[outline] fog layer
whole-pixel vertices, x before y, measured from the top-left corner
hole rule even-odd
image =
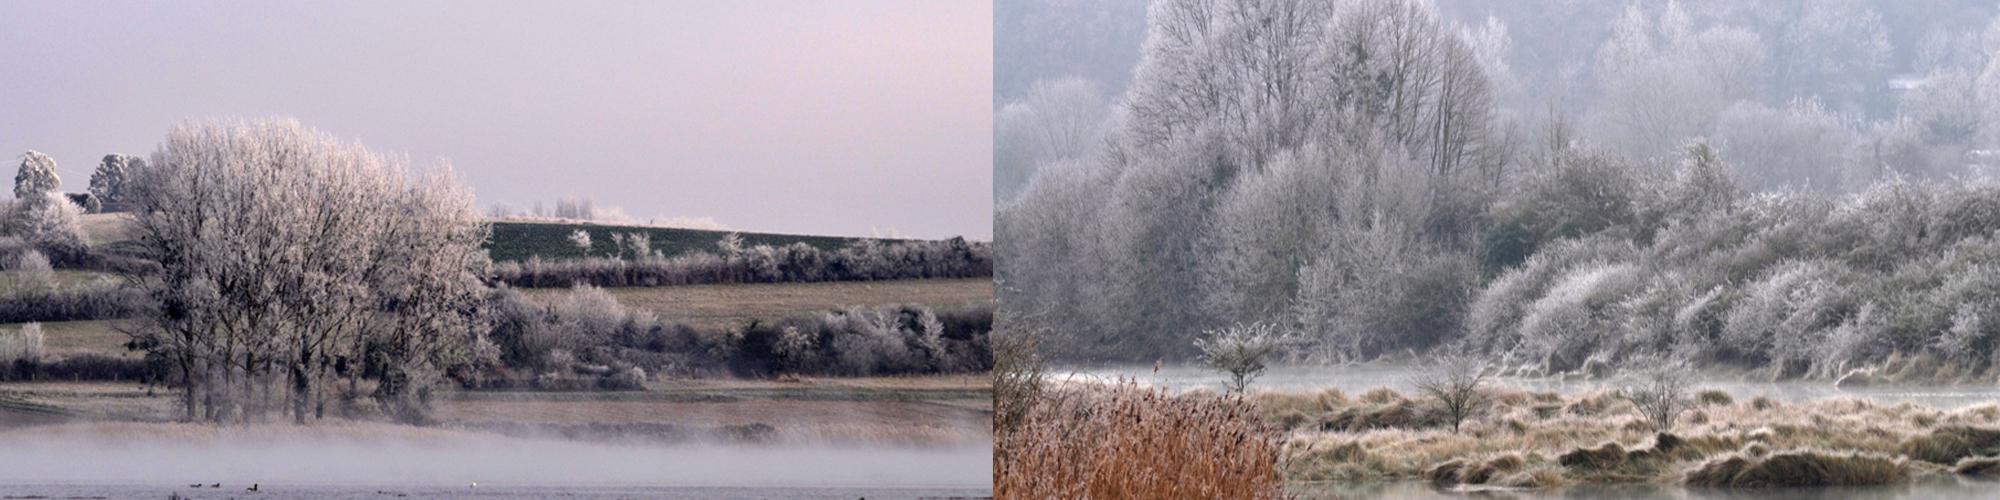
[[[816,447],[636,446],[509,438],[440,430],[362,426],[296,433],[268,428],[209,430],[176,425],[147,429],[123,429],[116,424],[102,428],[69,426],[0,434],[0,484],[68,483],[183,484],[202,483],[445,485],[620,485],[718,487],[750,486],[777,487],[983,488],[990,484],[990,445],[952,449],[920,449],[877,447]]]

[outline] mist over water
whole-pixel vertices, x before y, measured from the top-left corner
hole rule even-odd
[[[250,485],[464,487],[476,482],[483,487],[542,487],[821,488],[980,490],[990,488],[991,445],[944,448],[793,446],[648,446],[502,437],[429,429],[380,436],[381,429],[310,433],[290,438],[278,430],[224,431],[219,434],[189,438],[171,428],[147,433],[25,430],[0,435],[0,485],[75,484],[184,486],[196,483],[222,483],[240,488]]]
[[[1890,384],[1842,388],[1827,380],[1792,380],[1772,382],[1757,375],[1708,371],[1698,375],[1696,387],[1723,390],[1739,398],[1763,396],[1783,401],[1807,401],[1838,397],[1853,397],[1888,403],[1908,402],[1944,409],[1952,409],[2000,400],[2000,386],[1987,385],[1915,384]],[[1416,392],[1412,381],[1427,367],[1394,363],[1373,363],[1354,365],[1274,365],[1251,383],[1250,390],[1314,391],[1334,388],[1354,396],[1376,388],[1389,388],[1408,394]],[[1058,371],[1064,380],[1111,382],[1125,380],[1175,391],[1203,388],[1220,391],[1227,377],[1219,372],[1197,365],[1166,366],[1155,372],[1152,366],[1077,367]],[[1492,383],[1504,387],[1572,394],[1617,388],[1621,380],[1616,377],[1601,379],[1586,379],[1498,377]]]

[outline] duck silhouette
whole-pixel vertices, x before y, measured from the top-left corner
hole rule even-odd
[[[253,492],[259,492],[259,484],[253,483],[252,487],[246,488],[246,491]]]
[[[218,488],[220,487],[220,483],[214,483],[208,486],[211,488]]]

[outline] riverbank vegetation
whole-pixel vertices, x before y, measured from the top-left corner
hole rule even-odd
[[[1953,51],[2000,41],[1996,12],[1987,5],[1948,19],[1893,4],[1850,2],[1809,12],[1673,2],[1554,7],[1532,13],[1503,5],[1402,0],[1340,2],[1179,0],[1153,4],[1131,83],[1116,100],[1030,95],[1008,108],[1070,118],[1101,117],[1101,126],[1044,129],[1065,139],[1007,146],[1041,148],[1025,190],[1001,204],[996,221],[1003,314],[1052,332],[1048,352],[1091,363],[1195,359],[1202,332],[1243,324],[1272,324],[1285,336],[1289,361],[1337,363],[1436,351],[1470,353],[1531,373],[1585,372],[1655,358],[1765,371],[1774,378],[1838,378],[1903,359],[1930,358],[1939,378],[1993,381],[2000,348],[2000,272],[2000,193],[1992,151],[1999,150],[2000,70],[1991,50]],[[1921,45],[1938,57],[1893,63],[1887,55]],[[1032,91],[1077,93],[1089,85],[1050,84]],[[1897,63],[1916,77],[1888,78]]]
[[[1241,397],[1206,394],[1173,394],[1128,383],[1056,385],[1042,389],[1012,428],[996,427],[995,494],[998,498],[1207,498],[1273,499],[1284,498],[1279,460],[1282,448],[1280,434],[1257,419],[1254,405]]]
[[[1551,488],[1572,484],[1641,482],[1709,487],[1845,486],[1893,484],[1926,475],[1977,474],[2000,453],[2000,406],[1984,404],[1955,409],[1937,409],[1909,403],[1880,403],[1851,397],[1787,403],[1762,397],[1742,399],[1715,389],[1685,393],[1687,407],[1664,428],[1631,399],[1611,389],[1571,395],[1510,389],[1494,389],[1487,408],[1454,433],[1449,415],[1430,398],[1380,388],[1354,397],[1333,389],[1315,392],[1260,392],[1250,396],[1262,419],[1287,428],[1285,463],[1288,480],[1352,482],[1422,480],[1446,487]]]
[[[51,158],[27,154],[17,177],[17,199],[0,205],[0,381],[123,380],[171,387],[179,393],[180,419],[216,423],[299,422],[336,417],[431,423],[435,393],[448,386],[481,390],[636,390],[663,377],[765,377],[972,374],[990,367],[986,336],[992,317],[989,299],[924,305],[923,291],[970,287],[886,284],[897,292],[863,294],[852,301],[799,309],[790,298],[759,301],[760,313],[692,322],[626,306],[593,282],[623,287],[726,283],[780,283],[988,276],[992,267],[983,242],[792,237],[789,247],[750,245],[735,233],[645,229],[607,234],[611,253],[572,261],[492,263],[488,246],[532,247],[534,242],[496,242],[471,205],[471,195],[445,167],[413,175],[406,162],[286,121],[192,121],[173,129],[150,161],[108,157],[91,183],[120,213],[91,215],[59,193]],[[651,238],[663,230],[671,237],[715,236],[714,252],[656,249]],[[540,224],[568,231],[576,251],[593,256],[592,230]],[[575,288],[530,295],[509,284]],[[42,322],[59,326],[55,340],[39,333]],[[804,294],[850,291],[846,284]],[[846,245],[823,251],[807,242]]]

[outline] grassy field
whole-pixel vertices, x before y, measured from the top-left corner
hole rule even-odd
[[[82,284],[104,278],[115,278],[115,275],[91,271],[65,270],[56,270],[51,273],[55,285],[64,286]],[[27,273],[18,271],[0,271],[0,290],[11,290],[25,285],[30,278]]]
[[[43,347],[45,354],[60,356],[75,354],[93,353],[112,356],[136,358],[143,357],[143,353],[126,349],[124,345],[130,337],[117,329],[118,322],[113,320],[95,321],[48,322],[42,323],[44,335]],[[11,330],[19,328],[22,324],[0,324],[0,330]]]
[[[993,295],[992,280],[983,278],[972,279],[770,284],[734,284],[669,287],[606,288],[621,303],[632,308],[650,311],[665,319],[684,321],[697,326],[725,326],[754,319],[768,321],[795,315],[816,313],[852,305],[864,306],[915,303],[936,307],[954,307],[991,302]],[[529,295],[544,297],[567,293],[567,289],[524,289]]]
[[[130,214],[122,213],[101,213],[82,215],[82,223],[89,245],[98,246],[127,241],[132,239]]]

